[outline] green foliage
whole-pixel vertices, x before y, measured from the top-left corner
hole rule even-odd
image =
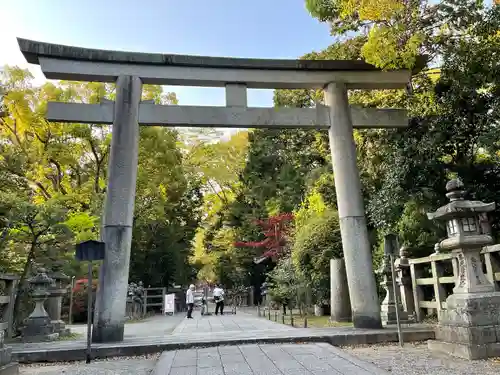
[[[3,199],[0,209],[0,268],[28,276],[32,263],[40,263],[50,267],[60,263],[67,274],[81,277],[85,271],[73,259],[74,244],[83,240],[99,238],[111,135],[109,126],[46,122],[44,117],[48,101],[97,103],[103,98],[114,99],[114,85],[98,83],[56,82],[34,87],[30,73],[12,66],[2,68],[0,79],[3,110],[0,120],[0,131],[3,141],[0,147],[0,193]],[[176,130],[148,127],[140,131],[139,162],[130,278],[136,281],[141,280],[154,286],[165,286],[174,282],[184,283],[193,280],[193,271],[187,260],[190,253],[190,243],[198,225],[201,200],[200,178],[187,162],[179,146],[179,138]],[[158,103],[177,103],[175,94],[163,92],[160,86],[144,85],[143,99],[151,99]],[[61,227],[69,235],[65,237],[59,234]]]
[[[499,98],[500,7],[486,8],[481,0],[443,0],[438,2],[383,0],[305,0],[308,11],[322,21],[329,22],[336,41],[326,49],[303,56],[308,59],[363,59],[382,68],[415,68],[411,96],[404,90],[350,90],[349,102],[366,107],[407,108],[411,118],[408,129],[355,131],[361,182],[376,263],[379,254],[384,233],[394,230],[411,251],[410,256],[422,256],[432,251],[434,243],[444,235],[443,228],[436,227],[424,214],[446,202],[444,185],[451,176],[461,176],[474,199],[494,201],[500,188]],[[271,262],[256,265],[252,260],[262,254],[262,249],[235,249],[234,241],[260,241],[264,237],[255,222],[281,212],[295,213],[295,229],[289,240],[292,245],[292,257],[283,259],[269,275],[272,299],[284,304],[293,301],[310,289],[316,302],[326,299],[329,258],[342,254],[336,206],[335,184],[331,166],[327,131],[275,129],[238,132],[229,139],[218,141],[219,135],[215,130],[181,130],[147,127],[140,130],[139,161],[130,278],[152,286],[189,283],[196,279],[222,282],[228,288],[252,284],[258,288],[275,265]],[[114,85],[97,83],[53,82],[36,87],[29,72],[13,67],[5,67],[0,75],[1,110],[0,125],[0,269],[27,277],[34,263],[63,268],[68,274],[80,277],[84,271],[71,259],[75,242],[99,238],[111,135],[109,126],[78,124],[48,123],[44,118],[48,101],[97,103],[103,98],[114,99]],[[322,90],[275,90],[274,100],[276,107],[313,107],[324,100]],[[177,104],[175,94],[163,92],[160,86],[145,85],[142,97],[160,103]],[[496,210],[491,217],[494,231],[500,228],[500,215]]]
[[[269,284],[268,289],[268,294],[272,301],[282,305],[293,306],[300,291],[306,287],[303,279],[298,275],[291,259],[286,257],[279,260],[275,268],[268,273],[268,280]]]
[[[302,279],[307,280],[307,284],[313,295],[314,302],[320,304],[327,303],[329,295],[329,278],[330,258],[343,258],[342,244],[338,216],[337,212],[330,207],[319,212],[314,212],[303,225],[298,225],[295,233],[292,251],[292,258],[293,264],[298,274]]]

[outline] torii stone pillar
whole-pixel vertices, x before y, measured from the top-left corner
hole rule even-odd
[[[324,61],[247,59],[122,52],[87,49],[18,39],[20,48],[28,62],[40,65],[47,78],[87,81],[117,82],[117,102],[104,101],[99,104],[65,103],[49,103],[46,117],[49,121],[113,125],[108,187],[104,215],[103,239],[106,244],[106,256],[100,276],[100,286],[96,306],[96,325],[94,341],[104,342],[121,341],[123,337],[137,166],[138,140],[138,125],[161,126],[245,128],[304,128],[329,130],[342,238],[354,325],[360,328],[381,328],[380,312],[368,238],[352,128],[390,128],[407,126],[407,115],[405,110],[348,107],[347,89],[390,89],[405,88],[412,74],[407,70],[383,71],[362,61]],[[142,83],[147,84],[222,87],[226,87],[226,107],[184,106],[157,105],[140,101]],[[247,88],[255,89],[325,89],[325,105],[318,105],[314,108],[248,108],[246,92]]]
[[[353,136],[353,128],[349,106],[346,86],[342,83],[329,83],[325,88],[325,102],[330,111],[330,121],[329,138],[337,199],[340,228],[350,296],[353,322],[355,327],[378,328],[382,327],[375,277],[373,271],[371,250],[369,241],[357,162],[356,148]]]
[[[123,340],[127,289],[128,285],[129,267],[137,176],[139,139],[139,107],[142,91],[142,82],[138,77],[128,76],[119,76],[116,85],[116,101],[114,105],[114,115],[111,146],[109,161],[109,172],[105,202],[102,240],[106,245],[105,257],[99,277],[99,291],[96,302],[96,323],[93,332],[93,342],[111,342]]]

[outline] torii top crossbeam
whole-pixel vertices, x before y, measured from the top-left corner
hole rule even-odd
[[[331,82],[342,82],[347,89],[358,88],[373,89],[404,88],[410,79],[409,70],[383,71],[361,60],[276,60],[194,56],[97,50],[39,42],[18,38],[20,48],[28,62],[39,65],[47,78],[86,81],[116,82],[118,76],[134,76],[140,78],[143,83],[169,85],[226,87],[226,107],[184,106],[155,105],[151,103],[140,103],[139,120],[140,125],[168,126],[250,128],[276,127],[287,128],[330,128],[329,109],[319,104],[314,108],[247,108],[247,88],[278,88],[293,89],[298,88],[321,89]],[[91,123],[113,123],[113,103],[103,102],[99,104],[63,103],[49,103],[46,117],[49,121]],[[407,115],[405,110],[350,107],[353,126],[357,128],[407,127]]]
[[[46,43],[18,38],[20,49],[29,63],[39,64],[47,78],[86,81],[115,82],[119,75],[139,76],[144,84],[222,87],[231,83],[244,83],[247,88],[268,89],[296,89],[300,88],[321,89],[329,82],[343,81],[348,89],[388,89],[405,88],[412,73],[408,70],[399,70],[383,71],[361,60],[290,60],[214,57],[116,51],[92,49]]]

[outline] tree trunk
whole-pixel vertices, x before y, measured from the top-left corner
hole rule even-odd
[[[31,263],[32,263],[35,256],[35,251],[37,243],[37,238],[32,241],[26,262],[24,266],[22,274],[19,280],[19,286],[16,291],[16,293],[13,310],[14,321],[13,323],[16,329],[20,322],[18,321],[19,317],[18,311],[19,309],[21,298],[21,294],[24,290],[24,287],[26,282],[27,276],[31,267]]]

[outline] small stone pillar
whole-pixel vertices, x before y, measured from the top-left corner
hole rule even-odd
[[[344,259],[330,259],[330,307],[331,305],[330,320],[337,322],[350,322],[352,319],[349,291],[347,278]]]
[[[45,303],[46,311],[51,319],[51,323],[54,328],[54,332],[59,334],[61,336],[66,336],[70,334],[70,330],[65,327],[65,322],[61,319],[62,307],[62,301],[68,290],[68,281],[70,278],[60,270],[58,266],[47,274],[53,281],[48,290],[49,294],[47,301]]]
[[[488,232],[488,228],[481,224],[484,219],[484,214],[495,210],[495,203],[487,203],[465,200],[464,184],[458,179],[453,179],[446,184],[447,196],[450,200],[448,204],[439,208],[435,212],[427,214],[430,220],[441,220],[446,222],[448,237],[439,243],[440,250],[453,252],[458,261],[458,275],[453,293],[446,300],[447,309],[442,311],[440,321],[436,331],[436,341],[429,341],[429,349],[468,359],[481,359],[500,356],[500,293],[495,291],[493,284],[487,279],[483,272],[480,254],[483,247],[492,243],[493,239]]]
[[[400,292],[398,287],[394,291],[390,255],[385,254],[381,266],[377,272],[382,276],[382,280],[380,284],[385,289],[385,297],[381,304],[381,316],[383,325],[397,324],[396,308],[398,308],[400,322],[407,323],[408,317],[401,304]],[[395,293],[398,295],[398,306],[396,306]]]
[[[399,257],[396,259],[394,264],[395,268],[397,285],[399,288],[401,299],[400,299],[403,310],[406,312],[407,316],[415,315],[415,304],[413,295],[411,275],[409,261],[407,257],[408,254],[407,247],[403,245],[399,251]]]
[[[58,334],[54,332],[54,328],[51,323],[51,319],[44,307],[44,302],[50,294],[48,290],[53,281],[47,274],[45,268],[40,268],[35,276],[34,276],[28,280],[32,289],[31,296],[35,305],[33,312],[28,317],[22,330],[22,338],[24,342],[50,341],[58,338]]]
[[[18,363],[12,361],[12,348],[4,346],[4,340],[5,334],[4,330],[0,328],[0,375],[17,375],[19,372],[19,367]]]

